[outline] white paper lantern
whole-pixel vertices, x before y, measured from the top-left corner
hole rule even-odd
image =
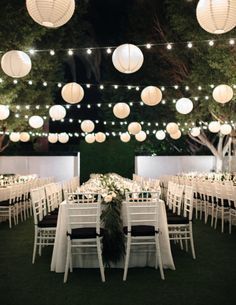
[[[53,143],[51,144],[55,144],[58,140],[58,136],[57,133],[49,133],[48,138],[48,142]]]
[[[112,58],[113,65],[114,65],[117,70],[123,73],[130,74],[128,73],[133,73],[139,70],[141,67],[143,63],[144,59],[142,52],[138,47],[132,44],[125,44],[118,46],[113,53]]]
[[[145,141],[147,136],[145,132],[141,130],[138,134],[135,135],[136,140],[140,142],[141,142]]]
[[[203,29],[208,32],[214,34],[222,34],[227,32],[231,30],[235,27],[236,23],[236,0],[200,0],[198,3],[196,13],[198,22]]]
[[[95,135],[93,134],[87,134],[85,137],[85,141],[90,144],[94,143],[96,139],[95,140]]]
[[[129,142],[131,138],[128,132],[124,132],[126,133],[122,133],[120,136],[120,140],[125,143]]]
[[[56,121],[59,120],[63,119],[66,115],[66,111],[64,107],[60,105],[55,105],[51,107],[50,106],[49,113],[50,117],[54,120]]]
[[[209,123],[208,128],[210,132],[214,133],[218,133],[220,130],[221,125],[220,124],[218,121],[213,121]]]
[[[38,129],[36,128],[41,128],[43,126],[44,122],[43,118],[39,116],[35,115],[37,116],[33,116],[29,118],[29,125],[33,128]]]
[[[10,114],[10,112],[9,108],[5,105],[0,105],[0,120],[4,120],[8,118]]]
[[[84,120],[81,124],[81,128],[83,132],[89,133],[93,131],[95,127],[94,123],[90,120]]]
[[[160,103],[162,99],[162,91],[157,87],[153,86],[149,86],[145,88],[144,88],[141,93],[141,98],[144,103],[149,106],[154,106]]]
[[[20,135],[20,141],[24,142],[28,142],[30,140],[30,136],[28,132],[21,132]]]
[[[169,123],[168,123],[166,127],[166,131],[170,134],[172,134],[176,133],[179,129],[178,125],[176,123],[172,122],[171,122]]]
[[[84,91],[82,87],[77,83],[76,82],[72,82],[63,86],[62,90],[61,91],[62,97],[67,103],[74,104],[78,103],[83,99],[84,95]]]
[[[61,26],[68,22],[72,16],[74,12],[75,8],[75,0],[26,0],[26,4],[28,12],[34,21],[43,26],[51,28],[56,28]]]
[[[181,132],[179,129],[177,132],[170,134],[170,137],[175,140],[179,139],[181,136]]]
[[[58,135],[58,139],[60,143],[64,144],[68,142],[69,140],[69,135],[67,133],[63,132],[64,133],[59,133]]]
[[[7,52],[2,56],[1,61],[1,66],[4,73],[11,77],[16,78],[20,78],[26,76],[31,70],[32,65],[30,57],[25,53],[21,51],[17,50],[12,50]]]
[[[223,135],[229,135],[232,131],[232,126],[228,124],[223,124],[222,126],[221,124],[220,131]]]
[[[160,130],[156,132],[156,138],[159,140],[164,140],[166,136],[166,133],[162,130]]]
[[[129,116],[130,112],[130,108],[128,104],[124,103],[119,103],[115,104],[113,108],[113,112],[116,117],[120,119],[123,119]]]
[[[182,98],[178,100],[176,104],[176,109],[179,113],[183,114],[187,114],[191,112],[193,108],[193,104],[191,100],[187,98]]]
[[[198,137],[200,135],[201,131],[202,130],[198,127],[193,127],[190,132],[190,134],[194,137]]]
[[[138,134],[141,130],[142,129],[141,125],[137,122],[133,122],[128,125],[128,130],[130,134],[134,135]]]
[[[221,84],[214,88],[213,93],[213,97],[216,102],[224,104],[225,103],[229,102],[233,97],[233,90],[230,86],[223,84]]]
[[[12,132],[9,137],[12,142],[18,142],[20,139],[20,133],[18,132]]]
[[[99,143],[103,143],[106,139],[106,135],[102,132],[99,132],[95,134],[95,140]]]

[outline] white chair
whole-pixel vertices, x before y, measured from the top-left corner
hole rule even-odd
[[[0,217],[4,219],[8,219],[9,223],[9,228],[12,228],[12,217],[15,225],[17,224],[17,207],[16,194],[16,190],[15,186],[11,186],[13,187],[7,188],[4,191],[6,199],[7,197],[10,199],[5,200],[0,202]]]
[[[215,212],[215,222],[214,226],[215,230],[217,227],[217,223],[219,218],[221,219],[221,231],[223,234],[224,230],[224,225],[225,221],[229,220],[229,216],[230,206],[228,199],[228,192],[226,186],[219,184],[220,185],[216,185],[215,193],[217,202]]]

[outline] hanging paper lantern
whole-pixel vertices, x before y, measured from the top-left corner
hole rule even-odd
[[[61,91],[62,97],[67,103],[74,104],[78,103],[83,99],[84,95],[84,91],[82,87],[77,83],[76,82],[72,82],[63,86],[62,90]]]
[[[58,136],[57,133],[49,133],[48,138],[48,142],[53,143],[51,144],[55,144],[58,140]]]
[[[162,91],[157,87],[153,86],[149,86],[143,89],[141,94],[141,98],[144,103],[149,106],[154,106],[158,104],[159,104],[162,99]]]
[[[183,114],[187,114],[191,112],[193,108],[193,104],[191,100],[187,98],[182,98],[178,100],[176,104],[176,109],[179,113]]]
[[[164,140],[166,136],[166,133],[162,130],[160,130],[156,132],[156,138],[159,140]]]
[[[125,143],[129,142],[131,138],[128,132],[124,132],[126,133],[122,133],[120,136],[120,140]]]
[[[166,131],[170,134],[172,134],[176,133],[179,129],[178,125],[176,123],[172,122],[171,122],[169,123],[168,123],[166,127]]]
[[[59,120],[63,119],[66,115],[66,111],[64,107],[60,105],[55,105],[51,107],[50,106],[49,113],[50,117],[54,120]]]
[[[130,108],[128,104],[124,103],[119,103],[115,104],[113,108],[113,112],[116,117],[120,119],[123,119],[129,116],[130,112]]]
[[[230,86],[223,84],[221,84],[214,88],[213,93],[213,97],[216,102],[224,104],[225,103],[229,102],[233,97],[233,90]]]
[[[87,134],[85,137],[85,141],[90,144],[94,143],[96,139],[95,140],[95,135],[93,134]]]
[[[83,132],[89,133],[93,131],[95,127],[94,123],[90,120],[84,120],[81,124],[81,128]]]
[[[39,116],[35,115],[37,116],[33,116],[29,118],[29,125],[33,128],[38,129],[36,128],[41,128],[43,126],[44,122],[43,118]]]
[[[231,133],[232,131],[232,126],[228,124],[223,124],[222,126],[221,124],[220,131],[223,135],[227,135]]]
[[[198,137],[200,135],[201,131],[202,130],[198,127],[193,127],[190,132],[190,134],[194,137]]]
[[[28,12],[34,21],[43,26],[51,28],[56,28],[61,26],[68,22],[71,18],[74,12],[75,8],[75,0],[26,0],[26,4]]]
[[[179,139],[181,136],[181,132],[179,129],[177,132],[170,134],[170,137],[175,140]]]
[[[0,105],[0,120],[4,120],[8,118],[10,114],[10,112],[9,108],[5,105]]]
[[[222,34],[227,32],[231,30],[235,27],[236,23],[236,0],[200,0],[198,3],[196,13],[198,22],[203,29],[208,32],[214,34]]]
[[[7,52],[2,56],[1,61],[1,66],[4,73],[11,77],[16,78],[20,78],[26,76],[31,70],[32,65],[30,57],[25,53],[21,51],[17,50],[12,50]]]
[[[68,142],[69,140],[69,135],[67,133],[63,132],[64,133],[59,133],[58,135],[58,139],[60,143],[64,144]]]
[[[106,135],[102,132],[99,132],[95,134],[95,140],[99,143],[103,143],[106,139]]]
[[[12,132],[9,137],[12,142],[18,142],[20,139],[20,133],[18,132]]]
[[[220,131],[220,127],[221,127],[219,122],[217,121],[213,121],[209,123],[208,128],[210,132],[214,133],[218,133]]]
[[[113,53],[112,58],[113,65],[114,65],[117,70],[123,73],[130,74],[128,73],[133,73],[139,70],[141,67],[143,63],[144,59],[142,52],[138,47],[132,44],[125,44],[118,46]]]
[[[134,135],[138,134],[141,130],[142,129],[141,125],[137,122],[133,122],[128,125],[128,130],[130,134]]]
[[[140,142],[142,142],[146,140],[146,136],[147,137],[145,132],[141,130],[138,134],[135,135],[136,140]]]
[[[20,135],[20,141],[24,142],[28,142],[30,140],[30,136],[28,132],[21,132]]]

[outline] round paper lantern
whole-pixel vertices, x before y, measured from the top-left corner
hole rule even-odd
[[[201,131],[202,130],[198,127],[193,127],[190,132],[190,134],[194,137],[198,137],[200,135]]]
[[[18,142],[20,139],[20,133],[18,132],[12,132],[9,137],[12,142]]]
[[[64,144],[68,142],[69,140],[69,135],[67,133],[63,132],[64,133],[59,133],[58,135],[58,139],[60,143]]]
[[[17,50],[12,50],[7,52],[2,56],[1,61],[1,66],[4,73],[11,77],[16,78],[20,78],[26,76],[30,71],[32,66],[30,57],[25,53],[21,51]]]
[[[171,122],[169,123],[168,123],[166,127],[166,131],[170,134],[172,134],[176,133],[179,129],[178,125],[176,123],[172,122]]]
[[[229,102],[233,97],[233,90],[230,86],[223,84],[221,84],[214,88],[213,93],[213,97],[216,102],[224,104],[225,103]]]
[[[74,12],[75,8],[75,1],[73,0],[26,0],[26,4],[28,12],[34,21],[43,26],[51,28],[56,28],[61,26],[68,22],[72,16]]]
[[[187,98],[182,98],[178,100],[176,104],[176,109],[179,113],[183,114],[187,114],[191,112],[193,108],[193,104],[191,100]]]
[[[130,134],[134,135],[138,134],[141,130],[142,129],[141,125],[137,122],[133,122],[128,125],[128,130]]]
[[[0,120],[4,120],[8,118],[10,114],[10,111],[8,107],[4,105],[0,105]]]
[[[162,130],[160,130],[156,132],[156,138],[159,140],[164,140],[166,136],[166,133]]]
[[[51,144],[55,144],[58,140],[58,136],[57,133],[49,133],[48,138],[48,142],[53,143]]]
[[[106,136],[103,132],[99,132],[95,134],[95,140],[99,143],[101,143],[105,141],[106,140]]]
[[[177,132],[170,134],[170,137],[175,140],[179,139],[181,136],[181,132],[179,129]]]
[[[232,126],[228,124],[223,124],[222,126],[221,124],[220,131],[223,135],[227,135],[231,133],[232,131]]]
[[[61,91],[62,97],[67,103],[74,104],[78,103],[83,99],[84,95],[84,91],[82,87],[77,83],[76,82],[72,82],[63,86],[62,90]]]
[[[63,119],[66,115],[66,111],[64,107],[60,105],[55,105],[51,107],[50,106],[49,113],[50,117],[54,120],[59,120]]]
[[[144,88],[141,93],[141,98],[144,103],[149,106],[154,106],[160,103],[160,102],[162,98],[162,91],[157,87],[153,86],[149,86],[145,88]]]
[[[28,132],[21,132],[20,135],[20,141],[24,142],[28,142],[30,140],[30,136]]]
[[[85,141],[90,144],[94,143],[96,139],[95,140],[95,135],[93,134],[87,134],[85,137]]]
[[[145,132],[141,130],[138,134],[135,135],[136,140],[140,142],[142,142],[146,140],[146,136],[147,137]]]
[[[236,23],[236,0],[200,0],[198,3],[196,13],[198,22],[203,29],[208,32],[214,34],[222,34],[227,32],[231,30],[235,27]]]
[[[38,129],[36,128],[41,128],[43,126],[44,122],[43,118],[39,116],[35,115],[37,116],[33,116],[29,118],[29,125],[33,128]]]
[[[130,108],[128,104],[124,103],[119,103],[115,104],[113,108],[113,112],[116,117],[120,119],[123,119],[129,116],[130,112]]]
[[[217,121],[213,121],[209,123],[208,128],[210,132],[214,133],[218,133],[220,131],[220,127],[221,127],[219,122]]]
[[[90,120],[84,120],[81,124],[81,128],[83,132],[89,133],[93,131],[95,127],[94,123]]]
[[[120,136],[120,140],[125,143],[129,142],[131,138],[128,132],[124,133],[123,132]]]
[[[123,73],[129,74],[138,71],[141,67],[143,63],[144,59],[142,52],[138,47],[132,44],[125,44],[118,46],[113,53],[112,58],[113,65],[114,65],[117,70]]]

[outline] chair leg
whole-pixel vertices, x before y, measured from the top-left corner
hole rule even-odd
[[[164,280],[165,278],[163,268],[161,253],[160,251],[159,236],[157,233],[155,236],[156,252],[156,266],[157,264],[157,260],[158,262],[158,263],[160,271],[161,279]]]
[[[218,214],[218,206],[216,207],[215,216],[215,223],[214,228],[215,230],[217,226]]]
[[[12,228],[11,215],[11,208],[9,205],[8,211],[9,217],[8,215],[9,219],[9,228]]]
[[[70,262],[71,262],[71,242],[68,238],[67,251],[66,262],[64,276],[64,283],[66,283],[68,278],[68,275],[69,265],[72,265]],[[69,266],[71,267],[73,266]]]
[[[222,206],[221,215],[221,233],[224,233],[224,209]]]
[[[214,223],[214,205],[212,202],[211,211],[211,227],[213,227]]]
[[[190,223],[190,229],[189,227],[190,231],[190,242],[192,253],[193,259],[196,259],[195,249],[194,244],[193,238],[192,223]]]
[[[232,230],[231,225],[232,227],[231,218],[231,214],[229,211],[229,233],[230,235]]]
[[[125,264],[123,277],[123,281],[126,281],[127,277],[128,268],[129,262],[130,253],[131,241],[131,237],[128,233],[127,240],[126,255],[125,260]]]
[[[35,229],[34,244],[33,251],[32,264],[34,264],[36,255],[37,245],[38,231],[39,230]]]
[[[97,237],[97,250],[99,263],[100,271],[102,282],[105,282],[105,280],[104,267],[102,257],[101,244],[100,239],[101,238]]]

